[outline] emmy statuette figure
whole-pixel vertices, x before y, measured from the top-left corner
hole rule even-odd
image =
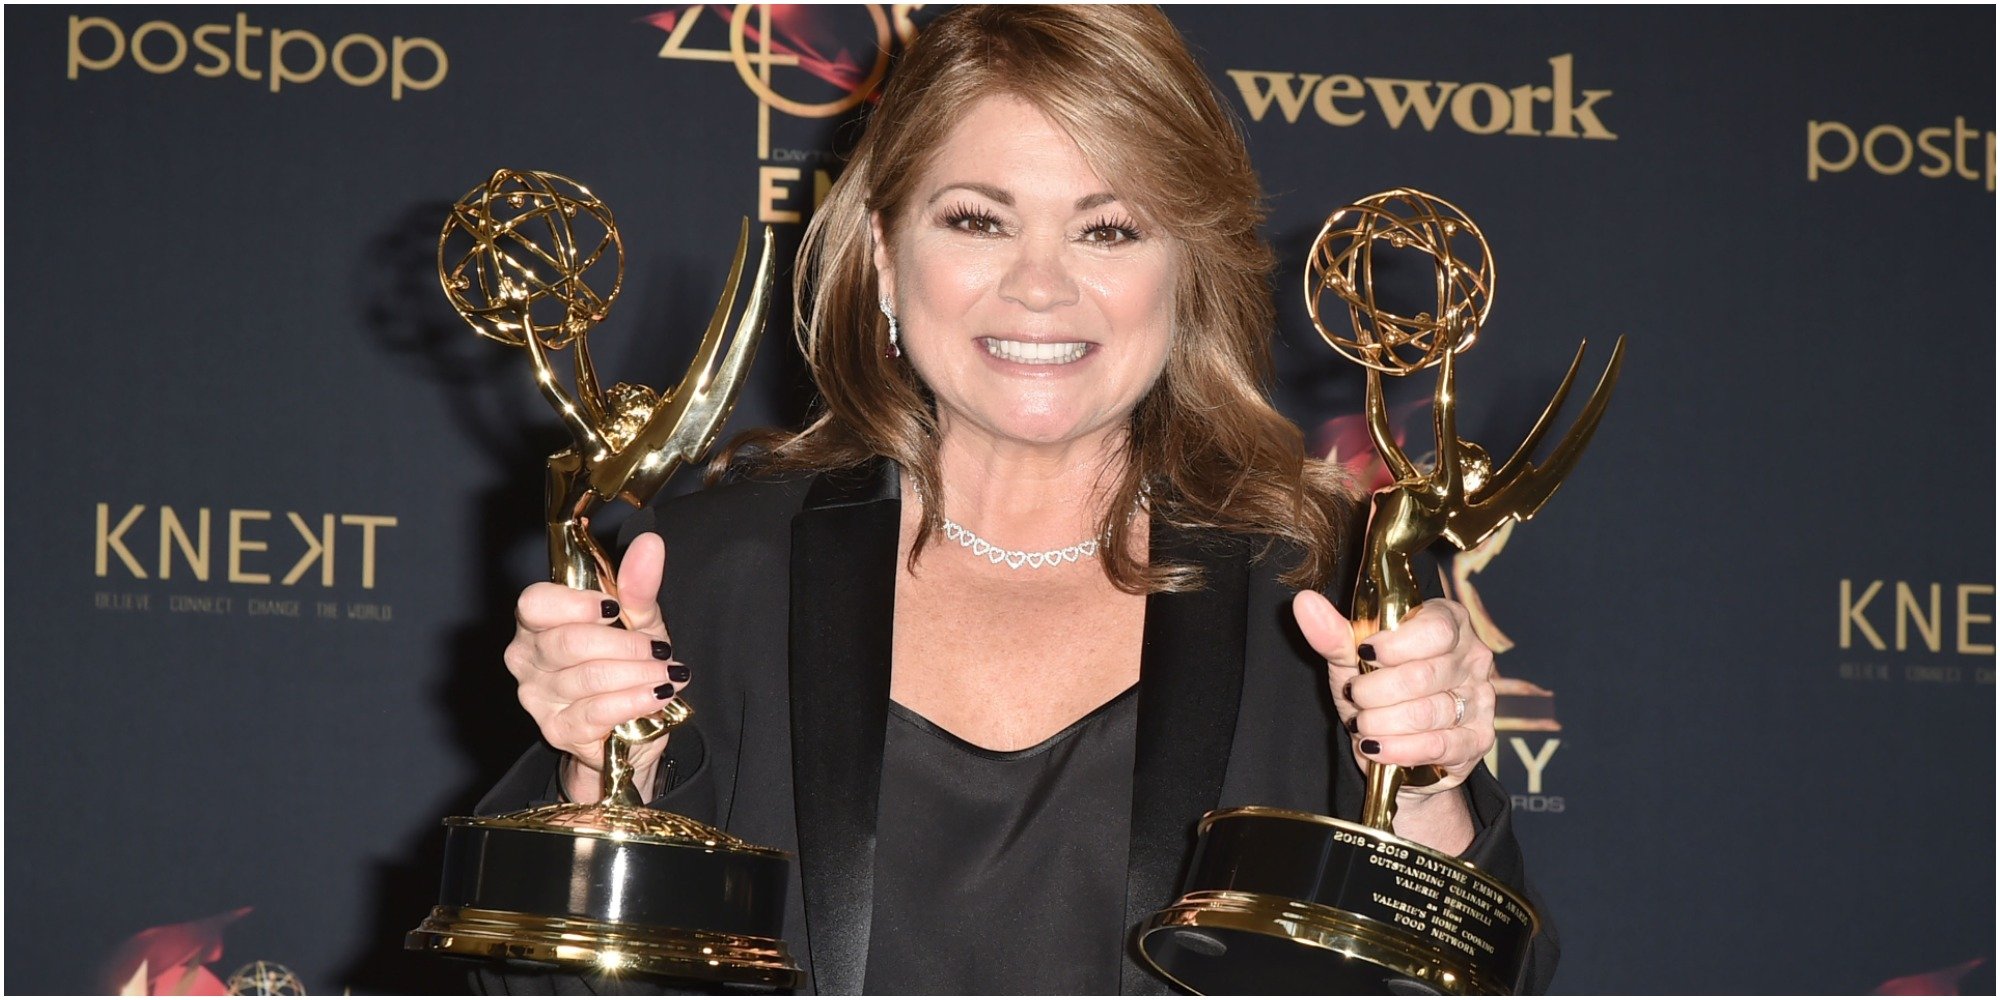
[[[693,715],[678,697],[659,712],[617,726],[605,741],[602,793],[595,803],[561,803],[502,816],[447,818],[446,860],[438,906],[405,940],[411,950],[787,989],[800,977],[781,936],[790,861],[786,853],[749,844],[686,817],[646,808],[631,781],[630,747],[663,736]],[[723,293],[685,378],[664,395],[636,383],[600,388],[586,341],[617,295],[623,276],[622,241],[608,209],[580,184],[551,173],[501,170],[456,203],[440,237],[438,267],[445,293],[459,314],[482,336],[528,351],[539,387],[574,439],[547,461],[545,515],[552,581],[616,595],[611,561],[588,531],[593,512],[615,499],[643,506],[679,468],[707,451],[734,403],[761,337],[771,293],[773,242],[768,228],[749,299],[724,352],[724,330],[743,276],[750,233],[745,221]],[[575,391],[565,387],[554,356],[567,348]]]
[[[1540,921],[1526,900],[1511,888],[1467,863],[1393,835],[1397,790],[1438,780],[1435,768],[1405,769],[1368,760],[1361,823],[1254,805],[1217,810],[1200,819],[1197,846],[1180,901],[1154,915],[1140,931],[1141,953],[1166,977],[1196,993],[1315,993],[1498,994],[1512,992]],[[1576,423],[1538,466],[1531,460],[1579,373],[1583,349],[1520,448],[1496,470],[1482,448],[1457,436],[1456,357],[1476,341],[1491,304],[1494,271],[1485,237],[1464,213],[1441,198],[1398,188],[1337,210],[1313,245],[1306,277],[1306,301],[1315,326],[1337,353],[1367,368],[1367,419],[1374,445],[1397,480],[1374,495],[1352,607],[1356,642],[1400,624],[1422,599],[1409,559],[1441,537],[1462,550],[1473,547],[1508,523],[1531,519],[1575,465],[1607,407],[1622,362],[1623,338]],[[1381,378],[1439,367],[1433,407],[1437,462],[1426,472],[1394,443]],[[1403,316],[1377,302],[1375,253],[1380,246],[1429,257],[1435,274],[1436,310]],[[1348,306],[1355,337],[1334,335],[1321,317],[1320,300],[1328,291]]]

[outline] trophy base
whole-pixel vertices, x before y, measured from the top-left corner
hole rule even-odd
[[[407,949],[472,958],[499,959],[518,964],[584,968],[610,973],[630,972],[674,978],[789,988],[797,984],[799,972],[792,964],[782,939],[757,938],[670,929],[639,928],[593,920],[442,906],[437,906],[419,927],[406,936]]]
[[[782,936],[790,858],[784,853],[742,842],[719,830],[658,810],[603,804],[565,805],[500,816],[446,819],[445,869],[437,907],[404,941],[410,950],[529,964],[783,988],[795,986],[800,977]]]
[[[1201,994],[1339,994],[1463,995],[1512,993],[1538,922],[1527,902],[1511,889],[1470,865],[1371,827],[1311,814],[1259,807],[1213,811],[1201,821],[1197,850],[1182,898],[1142,926],[1138,946],[1150,965],[1180,987]]]

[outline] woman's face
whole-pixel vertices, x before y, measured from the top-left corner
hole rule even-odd
[[[938,400],[942,430],[947,434],[974,433],[1004,444],[1050,445],[1082,443],[1120,431],[1163,370],[1172,339],[1173,283],[1178,263],[1175,241],[1151,230],[1086,161],[1078,146],[1030,104],[1013,97],[990,97],[977,102],[953,130],[920,178],[885,244],[882,219],[875,219],[875,265],[900,325],[902,351]]]

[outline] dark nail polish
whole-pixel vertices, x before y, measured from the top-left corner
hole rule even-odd
[[[1358,714],[1354,717],[1352,717],[1345,721],[1344,725],[1350,733],[1358,734]]]
[[[653,692],[656,698],[663,701],[671,699],[675,693],[675,686],[669,682],[656,687]]]
[[[651,646],[651,654],[656,659],[667,660],[672,658],[673,652],[671,644],[666,641],[652,641]]]
[[[1376,654],[1371,644],[1364,643],[1358,646],[1357,653],[1360,659],[1364,661],[1374,661],[1376,658]]]
[[[609,619],[618,617],[620,613],[620,608],[618,602],[610,599],[605,599],[601,605],[601,611],[602,617]]]
[[[1342,698],[1353,704],[1352,689],[1352,680],[1343,685],[1342,694]]]
[[[1381,749],[1379,741],[1372,739],[1363,739],[1360,744],[1361,752],[1367,755],[1374,755],[1379,753]]]
[[[690,669],[688,665],[680,663],[669,664],[668,670],[670,679],[677,683],[686,683],[690,678]]]

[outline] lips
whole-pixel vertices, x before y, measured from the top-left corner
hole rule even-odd
[[[1014,363],[1032,365],[1062,365],[1076,362],[1088,354],[1091,346],[1088,342],[1040,342],[1005,340],[986,336],[980,340],[988,353],[996,358]]]

